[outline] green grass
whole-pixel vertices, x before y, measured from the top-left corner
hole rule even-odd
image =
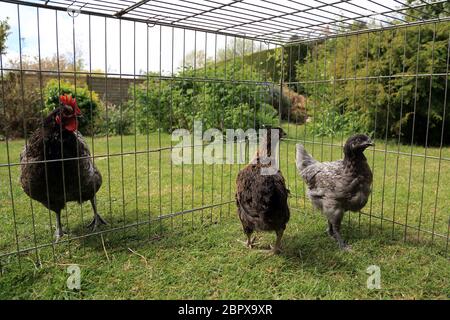
[[[283,253],[277,257],[246,249],[237,239],[244,240],[234,203],[234,182],[239,165],[196,165],[172,166],[169,151],[132,154],[147,149],[147,136],[124,136],[121,148],[121,137],[94,138],[96,163],[103,175],[104,183],[98,194],[99,210],[109,224],[101,230],[133,225],[128,228],[45,247],[18,255],[14,254],[1,257],[0,298],[88,299],[101,298],[163,298],[245,299],[352,298],[433,298],[448,299],[450,295],[448,250],[446,250],[450,201],[447,187],[450,182],[450,162],[433,159],[426,160],[424,177],[424,157],[409,157],[410,146],[399,146],[404,155],[397,155],[397,144],[388,141],[386,149],[395,153],[365,151],[374,172],[373,196],[361,214],[346,214],[342,231],[353,247],[352,253],[340,252],[335,243],[324,234],[326,220],[304,200],[304,185],[295,170],[295,142],[282,142],[281,147],[281,168],[291,191],[292,218],[285,233]],[[53,238],[54,214],[49,212],[39,203],[30,201],[20,188],[18,166],[11,166],[13,202],[11,198],[8,167],[2,166],[0,170],[0,255],[21,250],[51,243]],[[71,238],[88,234],[85,226],[93,215],[87,202],[82,206],[71,203],[63,215],[63,223]],[[306,147],[319,161],[341,158],[341,148],[327,146],[331,139],[315,137],[315,144],[305,143]],[[72,291],[66,288],[67,264],[79,264],[82,272],[81,291]],[[368,290],[366,268],[377,264],[381,269],[381,290]],[[170,136],[166,134],[152,134],[148,137],[150,150],[170,145]],[[9,142],[10,162],[17,163],[24,141]],[[313,137],[303,133],[303,127],[289,126],[289,138],[312,141]],[[166,214],[229,201],[226,205],[159,219]],[[8,163],[5,142],[0,143],[0,164]],[[262,246],[274,241],[273,234],[260,234]],[[439,157],[439,148],[429,148],[426,155]],[[376,150],[385,150],[384,141],[376,141]],[[413,154],[424,154],[425,148],[413,147]],[[450,158],[450,148],[443,148],[442,157]],[[341,136],[332,141],[341,145]],[[131,155],[116,155],[122,151]],[[426,231],[444,235],[434,236]],[[439,192],[436,199],[439,173]],[[405,222],[412,227],[405,230]],[[110,156],[106,157],[108,143]]]

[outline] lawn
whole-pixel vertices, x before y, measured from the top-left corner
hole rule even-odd
[[[88,299],[101,298],[164,299],[168,298],[231,299],[370,298],[431,298],[448,299],[450,295],[450,277],[448,239],[450,164],[448,160],[439,161],[439,149],[405,145],[397,146],[395,142],[376,140],[376,150],[368,149],[366,155],[374,173],[373,196],[361,213],[346,214],[343,226],[343,235],[353,246],[353,252],[340,252],[334,242],[325,235],[326,222],[304,197],[304,185],[295,170],[295,140],[305,141],[305,146],[317,159],[326,161],[341,158],[341,142],[347,137],[319,138],[308,135],[302,126],[284,125],[290,136],[280,146],[281,168],[291,191],[290,205],[292,217],[285,234],[282,255],[276,256],[246,249],[239,240],[245,239],[236,215],[234,200],[234,181],[240,165],[173,165],[170,160],[170,150],[156,151],[160,147],[170,146],[170,135],[164,134],[87,138],[105,182],[98,194],[99,211],[109,224],[100,230],[105,231],[86,238],[89,233],[85,228],[92,215],[90,206],[71,203],[63,214],[63,224],[68,234],[66,240],[52,247],[54,216],[39,203],[30,201],[19,186],[19,166],[1,166],[8,162],[6,143],[0,142],[0,268],[0,298]],[[66,288],[67,268],[72,263],[81,267],[81,290],[73,291]],[[381,268],[381,290],[368,290],[366,268],[374,264]],[[24,141],[16,140],[8,143],[10,163],[17,163]],[[260,242],[265,246],[274,240],[274,234],[260,234]],[[443,148],[442,158],[450,159],[450,148]],[[17,249],[27,251],[19,255],[13,254]],[[425,152],[430,158],[424,159]]]

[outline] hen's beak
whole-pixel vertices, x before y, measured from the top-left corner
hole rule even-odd
[[[369,141],[365,143],[366,148],[367,147],[371,146],[375,146],[375,143],[371,140],[369,140]]]

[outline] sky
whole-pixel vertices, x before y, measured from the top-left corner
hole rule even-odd
[[[39,9],[39,33],[38,29],[38,13],[36,8],[25,6],[19,6],[19,13],[17,5],[0,2],[0,21],[7,17],[11,28],[7,43],[7,52],[3,59],[7,68],[9,59],[16,59],[20,56],[18,15],[20,18],[20,38],[22,38],[22,57],[39,57],[38,37],[40,38],[41,58],[55,56],[57,52],[73,57],[74,47],[74,28],[75,30],[75,52],[82,57],[87,69],[98,70],[106,70],[111,73],[134,74],[141,74],[147,71],[147,61],[149,71],[158,72],[169,74],[182,66],[183,60],[183,41],[185,46],[184,53],[187,54],[195,49],[206,51],[208,57],[214,59],[216,47],[216,35],[199,32],[174,28],[157,26],[149,27],[145,24],[91,16],[89,30],[89,17],[85,15],[80,15],[73,20],[67,12],[44,9]],[[225,37],[217,35],[217,50],[225,47]],[[58,28],[58,42],[56,36],[56,24]],[[121,38],[119,31],[121,27]],[[105,48],[107,53],[105,57]]]
[[[159,72],[168,75],[182,66],[183,58],[183,53],[187,54],[195,49],[206,50],[207,56],[214,59],[215,51],[225,47],[225,36],[209,34],[174,28],[155,26],[149,27],[145,24],[93,16],[81,15],[73,19],[67,12],[29,7],[0,2],[0,20],[8,18],[11,29],[11,33],[7,41],[7,54],[3,57],[4,67],[8,67],[8,61],[20,57],[20,42],[22,46],[22,57],[35,57],[39,56],[38,45],[40,40],[41,58],[56,56],[56,52],[73,57],[75,43],[77,59],[81,56],[87,70],[106,70],[111,73],[134,74],[141,74],[147,71]],[[266,49],[268,45],[256,43],[256,47]],[[288,5],[289,0],[279,0],[280,3],[284,2]],[[19,29],[20,33],[21,43],[19,39]]]

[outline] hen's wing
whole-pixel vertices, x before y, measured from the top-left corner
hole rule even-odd
[[[244,224],[249,223],[258,226],[262,229],[271,228],[275,226],[267,226],[272,222],[276,224],[281,224],[286,223],[289,218],[289,210],[287,206],[287,199],[289,191],[286,187],[284,179],[280,172],[273,175],[260,175],[260,169],[256,166],[249,166],[240,171],[237,178],[237,184],[236,201],[239,208],[239,213],[241,220]]]
[[[336,199],[341,199],[349,197],[348,191],[353,189],[354,186],[358,183],[358,179],[350,175],[346,174],[342,160],[331,162],[315,163],[307,167],[301,171],[301,174],[308,186],[310,195],[316,197],[322,197],[327,196]]]
[[[80,171],[80,181],[83,195],[83,199],[89,199],[93,197],[100,187],[102,183],[102,177],[100,173],[94,163],[88,146],[86,142],[80,132],[75,133],[78,143],[78,147],[79,157],[82,159],[79,161]]]
[[[79,142],[80,152],[80,157],[84,157],[84,170],[86,170],[89,174],[90,175],[94,175],[100,174],[93,161],[89,148],[82,135],[78,131],[77,136],[77,138]]]

